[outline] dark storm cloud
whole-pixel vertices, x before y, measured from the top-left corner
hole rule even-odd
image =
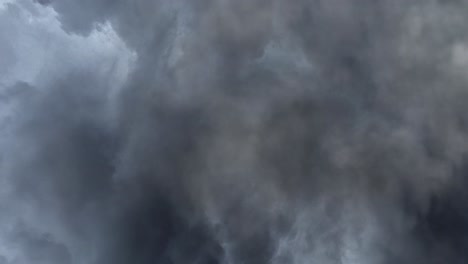
[[[123,87],[110,96],[109,70],[102,70],[100,64],[75,64],[78,58],[60,60],[62,71],[37,84],[22,82],[0,93],[0,100],[14,104],[7,120],[0,158],[5,201],[0,205],[8,213],[0,219],[4,246],[0,252],[11,252],[0,260],[7,263],[209,263],[464,263],[467,258],[468,216],[466,212],[466,161],[467,147],[465,103],[468,98],[466,71],[468,60],[466,5],[463,1],[369,1],[365,0],[291,1],[256,0],[136,1],[55,1],[23,2],[15,8],[54,8],[65,32],[78,38],[90,37],[108,22],[137,57]]]

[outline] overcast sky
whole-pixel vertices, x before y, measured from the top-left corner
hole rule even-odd
[[[0,264],[395,264],[462,264],[468,260],[468,2],[463,0],[36,0],[0,0]]]

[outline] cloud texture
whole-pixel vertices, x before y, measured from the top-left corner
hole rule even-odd
[[[0,10],[0,264],[150,264],[322,264],[465,263],[468,259],[468,49],[468,2],[460,0],[158,0],[40,0],[2,1]]]

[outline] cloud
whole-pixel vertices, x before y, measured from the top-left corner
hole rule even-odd
[[[333,0],[327,1],[283,0],[107,1],[32,1],[1,2],[0,17],[0,84],[0,207],[5,213],[0,218],[0,263],[230,263],[464,263],[467,242],[466,190],[466,72],[466,4],[460,1],[401,1]]]

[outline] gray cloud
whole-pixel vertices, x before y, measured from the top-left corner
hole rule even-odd
[[[468,56],[466,5],[463,1],[262,0],[128,1],[21,1],[5,4],[0,10],[0,20],[16,29],[0,33],[1,53],[10,54],[0,65],[0,146],[0,209],[5,212],[0,218],[0,263],[273,263],[347,263],[464,263],[466,256],[468,217],[465,212],[467,139],[465,110]]]

